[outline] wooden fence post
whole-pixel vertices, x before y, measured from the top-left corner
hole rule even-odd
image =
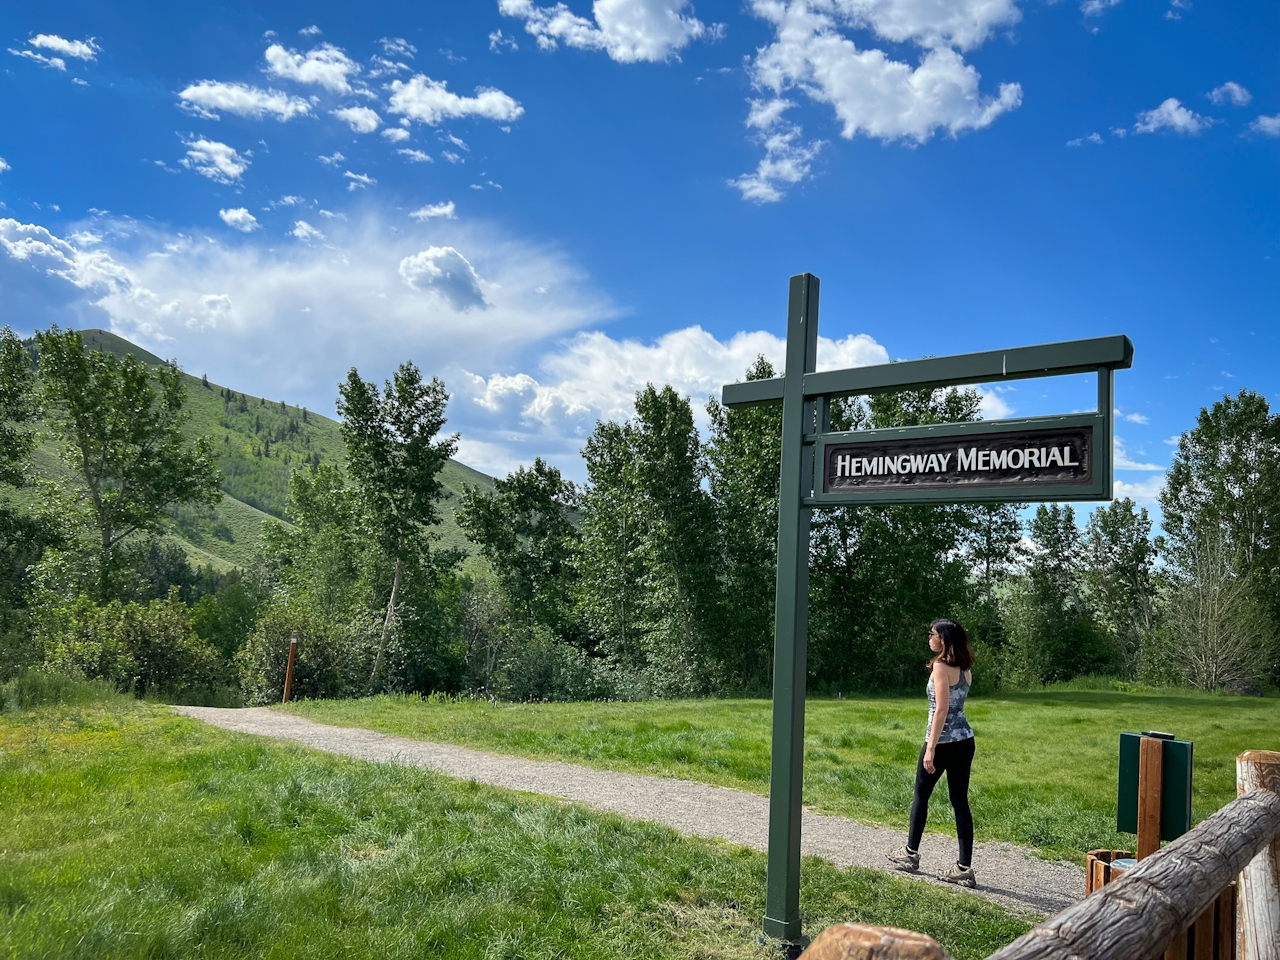
[[[1250,862],[1245,867],[1240,876],[1239,893],[1239,960],[1280,960],[1280,837],[1277,837]],[[1237,785],[1240,796],[1253,789],[1265,789],[1280,794],[1280,752],[1250,749],[1237,757]]]
[[[1140,742],[1140,752],[1138,794],[1138,812],[1136,858],[1141,861],[1160,849],[1161,834],[1163,756],[1164,740],[1144,735]]]
[[[289,702],[291,695],[291,686],[295,659],[298,641],[296,631],[293,631],[290,642],[289,654],[284,687],[282,702]]]

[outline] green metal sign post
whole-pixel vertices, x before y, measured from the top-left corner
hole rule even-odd
[[[1127,337],[1116,336],[816,373],[819,279],[804,273],[790,279],[784,377],[725,385],[722,404],[730,409],[782,402],[782,413],[774,658],[772,746],[765,935],[793,947],[802,943],[799,894],[811,511],[815,506],[1090,500],[1112,500],[1113,370],[1131,367],[1134,347]],[[1098,405],[1096,413],[837,433],[829,430],[832,398],[878,392],[996,382],[1077,373],[1097,373]]]

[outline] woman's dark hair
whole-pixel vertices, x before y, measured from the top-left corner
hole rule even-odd
[[[939,660],[948,665],[956,667],[963,671],[969,669],[973,665],[974,657],[967,633],[961,625],[949,619],[937,619],[930,624],[930,632],[936,631],[943,642],[943,649],[931,662],[931,666]]]

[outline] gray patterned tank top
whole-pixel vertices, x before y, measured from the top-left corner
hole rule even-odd
[[[966,699],[971,686],[962,670],[959,681],[949,687],[949,701],[946,719],[938,743],[948,743],[973,738],[975,735],[967,720],[964,710]],[[926,743],[934,719],[936,708],[936,699],[934,681],[932,675],[926,686],[929,704],[928,720],[926,728]]]

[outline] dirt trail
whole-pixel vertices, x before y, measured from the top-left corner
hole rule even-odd
[[[626,816],[665,824],[686,835],[716,838],[764,851],[767,843],[768,798],[739,790],[688,781],[592,769],[557,761],[544,761],[486,753],[458,746],[405,739],[363,729],[330,726],[264,708],[229,709],[197,707],[173,707],[178,712],[228,730],[287,739],[330,753],[366,760],[423,767],[460,779],[575,801]],[[980,886],[973,892],[1010,910],[1046,916],[1059,912],[1083,897],[1084,870],[1070,863],[1043,861],[1030,851],[1007,843],[981,842],[975,845],[974,864]],[[886,849],[903,844],[903,833],[806,810],[803,815],[802,851],[844,866],[855,865],[884,870]],[[922,843],[922,873],[898,875],[934,884],[931,872],[951,865],[955,855],[955,839],[927,832]],[[950,814],[945,798],[940,798],[938,814]]]

